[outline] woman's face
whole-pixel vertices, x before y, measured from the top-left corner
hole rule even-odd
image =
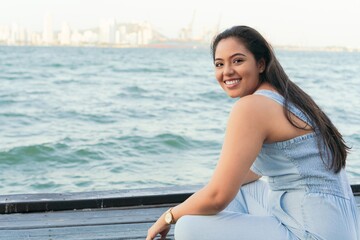
[[[240,41],[233,37],[232,37],[221,40],[218,44],[215,51],[215,58],[214,62],[215,68],[215,75],[220,85],[231,98],[242,97],[254,93],[259,85],[259,75],[264,69],[264,65],[263,60],[256,62],[254,56]]]

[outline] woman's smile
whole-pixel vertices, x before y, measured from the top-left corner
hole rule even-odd
[[[241,79],[237,78],[238,79],[230,79],[224,80],[224,84],[225,84],[227,88],[233,88],[240,84]]]

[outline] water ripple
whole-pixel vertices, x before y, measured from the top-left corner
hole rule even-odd
[[[0,165],[2,169],[0,176],[0,187],[3,194],[9,193],[65,191],[82,191],[164,186],[204,182],[210,177],[219,155],[229,112],[236,99],[228,98],[214,78],[211,57],[207,49],[127,49],[48,47],[0,47],[0,59],[3,63],[0,75],[1,82],[0,95]],[[360,115],[359,110],[360,74],[360,53],[337,53],[276,51],[291,79],[308,92],[330,117],[353,148],[348,158],[348,171],[352,178],[360,178]],[[170,173],[163,169],[177,169]]]

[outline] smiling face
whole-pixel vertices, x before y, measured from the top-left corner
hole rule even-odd
[[[233,98],[247,96],[245,95],[253,94],[259,86],[259,75],[265,68],[263,59],[257,62],[252,53],[237,39],[233,37],[229,37],[221,40],[217,45],[214,57],[215,73],[216,78],[221,86],[229,96]]]

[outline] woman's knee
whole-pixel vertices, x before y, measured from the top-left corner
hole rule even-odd
[[[194,235],[195,231],[196,232],[194,228],[195,224],[194,220],[194,216],[186,215],[187,216],[182,216],[177,222],[175,225],[175,231],[174,229],[175,239],[178,240],[188,240],[193,239]]]

